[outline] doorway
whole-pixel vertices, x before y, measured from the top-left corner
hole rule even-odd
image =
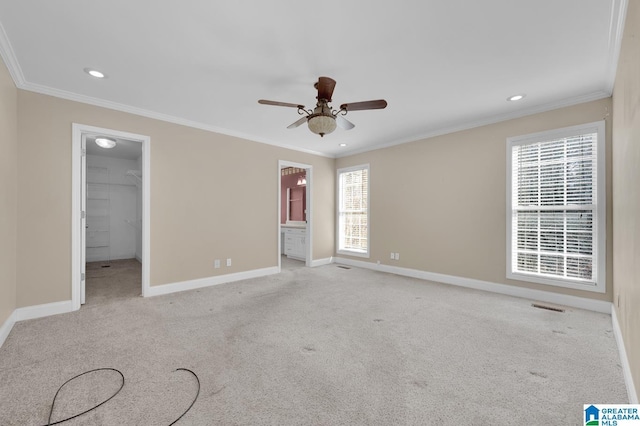
[[[149,137],[74,123],[72,139],[73,170],[72,175],[72,299],[73,309],[77,310],[86,300],[86,280],[91,279],[94,297],[93,302],[115,296],[120,297],[128,295],[146,295],[149,287],[149,162]],[[117,288],[110,284],[118,282],[123,285],[137,285],[137,289]],[[99,147],[99,142],[114,146],[110,148]]]
[[[311,266],[312,262],[312,222],[313,218],[312,201],[312,192],[313,178],[311,165],[281,160],[278,164],[278,267],[280,272],[285,264],[288,270],[296,265]]]

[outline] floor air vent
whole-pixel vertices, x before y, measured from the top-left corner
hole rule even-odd
[[[532,306],[536,308],[548,310],[558,312],[565,312],[565,310],[564,309],[552,306],[539,304],[537,303],[533,303]]]
[[[346,269],[351,269],[350,267],[338,265],[337,267],[339,268]]]

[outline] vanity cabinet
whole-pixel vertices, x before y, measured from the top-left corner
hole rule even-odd
[[[284,228],[284,252],[288,257],[302,260],[306,260],[306,229],[302,228],[288,228]]]

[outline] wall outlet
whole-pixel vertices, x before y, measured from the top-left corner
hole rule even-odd
[[[395,259],[395,253],[391,252],[390,257],[391,260]]]
[[[226,262],[226,266],[229,267],[232,265],[232,262],[231,258],[227,258]]]
[[[215,259],[214,262],[214,268],[220,268],[220,259]]]
[[[400,255],[399,253],[395,253],[395,260],[399,260],[400,259]]]

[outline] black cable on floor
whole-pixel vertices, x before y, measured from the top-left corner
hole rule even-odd
[[[195,403],[199,395],[200,389],[200,382],[198,376],[192,371],[188,369],[184,368],[179,368],[174,371],[178,371],[181,370],[186,371],[192,374],[195,378],[197,382],[198,386],[197,392],[195,398],[185,412],[184,412],[173,422],[168,426],[171,426],[178,422],[192,407]]]
[[[59,387],[53,399],[50,411],[47,425],[43,426],[51,426],[63,423],[86,414],[104,404],[116,396],[121,391],[124,386],[125,380],[124,375],[119,370],[112,368],[99,368],[90,370],[77,375],[68,380]],[[82,376],[97,371],[115,371],[121,376],[122,382],[119,389],[115,393],[105,400],[89,409],[83,412],[67,418],[51,423],[51,419],[55,403],[59,393],[64,386],[70,382]],[[197,391],[195,397],[187,409],[174,421],[168,426],[171,426],[175,424],[192,408],[199,396],[201,385],[198,376],[191,370],[184,368],[179,368],[174,371],[184,370],[192,374],[195,378],[197,382]]]
[[[125,382],[124,375],[119,370],[111,368],[97,368],[77,375],[68,380],[59,387],[53,399],[48,419],[48,422],[46,426],[51,426],[59,424],[65,422],[83,415],[95,409],[104,404],[110,400],[114,397],[121,391],[123,387]],[[86,374],[92,373],[96,371],[115,371],[121,376],[122,382],[119,389],[111,396],[107,399],[93,407],[81,413],[53,423],[51,423],[51,419],[55,403],[58,395],[61,390],[65,385],[74,380]]]

